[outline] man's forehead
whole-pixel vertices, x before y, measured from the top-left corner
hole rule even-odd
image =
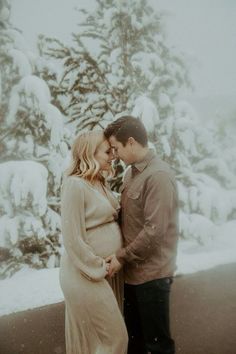
[[[113,136],[112,135],[109,139],[109,141],[112,147],[116,147],[119,143],[119,141],[117,141],[117,139]]]

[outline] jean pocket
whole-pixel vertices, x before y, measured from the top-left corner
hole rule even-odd
[[[165,277],[167,278],[163,278],[156,280],[156,284],[155,282],[157,288],[164,291],[170,291],[170,288],[173,281],[173,278],[171,277]]]

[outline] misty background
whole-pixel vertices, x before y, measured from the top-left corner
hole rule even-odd
[[[193,90],[186,89],[179,92],[180,98],[186,99],[194,106],[200,119],[206,122],[213,119],[225,120],[226,125],[229,120],[236,122],[236,64],[236,25],[235,21],[236,15],[236,2],[232,0],[175,0],[149,0],[150,5],[158,10],[162,10],[165,14],[165,27],[168,43],[185,54],[186,62],[189,66],[193,86]],[[95,0],[43,0],[39,1],[25,0],[12,0],[11,19],[12,23],[23,32],[24,37],[32,50],[36,52],[37,37],[40,33],[57,38],[68,44],[72,43],[71,33],[78,31],[78,23],[82,18],[79,12],[75,11],[75,7],[80,8],[93,9],[95,5]]]

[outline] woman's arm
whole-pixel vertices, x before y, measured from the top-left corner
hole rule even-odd
[[[101,257],[95,255],[91,247],[86,242],[85,210],[85,195],[84,186],[77,177],[68,177],[63,184],[61,204],[62,228],[63,239],[66,252],[76,268],[86,277],[91,280],[98,281],[103,279],[107,273],[105,260]]]

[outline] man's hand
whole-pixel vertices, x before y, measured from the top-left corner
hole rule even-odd
[[[117,259],[115,254],[109,256],[105,259],[106,263],[110,263],[109,269],[108,272],[108,276],[113,277],[115,274],[116,273],[121,269],[122,265],[118,260],[119,259]]]
[[[108,262],[105,263],[106,267],[106,275],[108,275],[109,269],[110,267],[110,263]]]

